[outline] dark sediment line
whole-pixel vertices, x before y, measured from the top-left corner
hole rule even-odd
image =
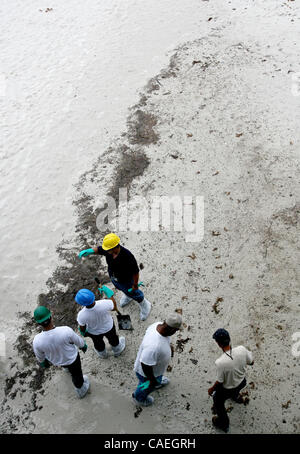
[[[78,252],[85,246],[90,247],[87,243],[87,238],[96,244],[109,230],[100,231],[97,227],[96,222],[97,217],[104,208],[93,208],[94,198],[82,190],[87,182],[94,184],[101,170],[104,156],[109,165],[113,175],[106,195],[113,197],[118,205],[119,188],[127,188],[128,192],[134,179],[142,176],[150,163],[145,150],[147,146],[159,143],[159,136],[155,130],[158,120],[156,116],[145,109],[152,94],[163,86],[159,79],[175,77],[177,69],[177,52],[171,59],[168,67],[164,69],[155,77],[149,80],[140,96],[139,102],[130,108],[127,120],[127,132],[122,134],[96,161],[91,170],[83,174],[75,187],[77,192],[77,198],[72,202],[75,207],[78,220],[75,227],[76,236],[72,243],[78,245],[78,249],[68,248],[68,241],[62,241],[57,247],[58,258],[65,263],[58,266],[46,283],[49,290],[39,295],[37,303],[33,305],[32,310],[38,305],[44,305],[52,311],[54,320],[56,326],[66,325],[76,329],[76,316],[79,309],[74,301],[75,294],[81,288],[87,288],[95,292],[96,288],[94,277],[98,276],[103,285],[110,281],[105,268],[101,263],[101,259],[97,256],[90,260],[81,261],[78,257]],[[25,319],[20,333],[16,340],[14,346],[19,356],[23,359],[24,369],[15,373],[10,377],[6,379],[5,390],[5,398],[1,405],[1,412],[7,411],[6,428],[2,428],[2,433],[11,433],[17,431],[19,427],[18,418],[8,403],[9,399],[13,400],[18,392],[23,392],[31,390],[30,402],[24,406],[22,413],[23,423],[28,420],[27,429],[29,433],[35,428],[30,421],[30,413],[38,409],[37,402],[38,393],[44,394],[43,385],[55,371],[51,370],[45,371],[38,366],[32,348],[31,337],[39,332],[39,328],[34,321],[31,312],[21,312],[18,317]],[[111,159],[114,155],[118,159]]]

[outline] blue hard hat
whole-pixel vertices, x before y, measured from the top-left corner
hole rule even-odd
[[[83,306],[88,306],[92,304],[95,300],[95,296],[93,292],[87,289],[82,289],[78,291],[75,297],[75,302]]]
[[[212,337],[216,342],[221,343],[221,344],[225,342],[225,343],[230,342],[230,336],[228,331],[222,328],[216,330]]]

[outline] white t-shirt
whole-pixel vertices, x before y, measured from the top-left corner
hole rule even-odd
[[[114,307],[112,300],[100,300],[95,302],[95,306],[91,308],[87,308],[85,307],[78,313],[77,318],[78,323],[82,326],[86,326],[88,333],[96,335],[106,333],[112,329],[113,325],[113,320],[112,316],[110,312]]]
[[[85,343],[82,337],[76,334],[70,327],[64,326],[61,327],[57,327],[48,331],[43,331],[35,336],[33,343],[33,350],[39,362],[42,362],[46,359],[56,366],[63,366],[72,364],[75,360],[78,354],[78,350],[77,347],[82,348]]]
[[[223,384],[223,388],[230,389],[237,387],[242,381],[245,377],[246,364],[251,364],[253,360],[251,352],[247,350],[244,346],[239,346],[232,349],[231,354],[233,360],[224,353],[221,357],[217,359],[215,363],[217,367],[217,381]],[[230,355],[230,350],[226,352]]]
[[[156,322],[148,327],[137,354],[137,357],[134,366],[134,371],[145,377],[145,375],[141,366],[141,363],[153,367],[153,372],[155,377],[162,375],[165,371],[167,367],[171,357],[170,336],[165,337],[160,334],[156,329],[157,325],[162,324],[162,322]]]

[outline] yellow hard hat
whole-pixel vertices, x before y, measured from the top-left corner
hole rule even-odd
[[[113,233],[110,233],[106,235],[103,240],[102,247],[103,250],[108,250],[112,249],[118,245],[120,241],[120,239],[117,235]]]

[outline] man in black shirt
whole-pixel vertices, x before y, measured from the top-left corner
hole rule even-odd
[[[84,250],[79,253],[79,257],[85,257],[92,254],[104,255],[106,259],[108,267],[108,272],[112,282],[117,289],[121,290],[124,294],[121,299],[120,306],[123,307],[127,305],[130,301],[134,300],[140,304],[140,316],[141,320],[146,320],[151,310],[151,303],[145,299],[143,292],[138,288],[139,274],[139,268],[135,258],[131,252],[120,244],[120,238],[112,232],[104,237],[102,246]],[[129,292],[130,288],[133,290]]]

